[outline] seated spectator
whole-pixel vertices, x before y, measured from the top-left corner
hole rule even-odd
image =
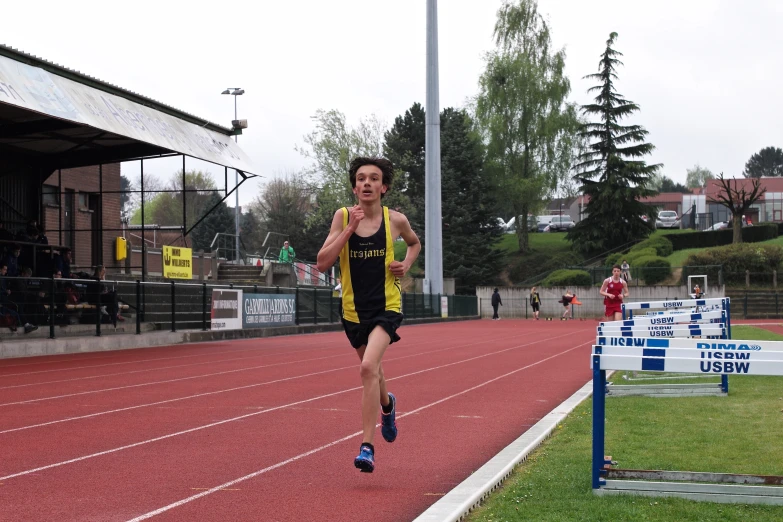
[[[70,248],[66,248],[54,256],[54,268],[55,272],[59,271],[61,273],[61,277],[67,279],[73,279],[77,277],[71,272],[72,255],[72,251]]]
[[[18,277],[19,273],[19,257],[21,253],[21,249],[19,245],[15,244],[11,246],[8,254],[4,261],[6,265],[7,269],[7,273],[8,277]]]
[[[24,267],[20,274],[20,278],[16,281],[17,293],[21,298],[17,303],[21,305],[21,315],[34,325],[49,323],[48,322],[49,315],[44,305],[46,301],[47,294],[42,280],[32,278],[32,269],[29,267]]]
[[[8,284],[7,271],[6,263],[0,262],[0,315],[5,319],[6,325],[10,330],[15,332],[24,322],[24,333],[30,333],[39,327],[23,321],[19,311],[19,305],[13,300],[17,298],[13,293]]]
[[[91,283],[88,289],[88,302],[95,305],[97,309],[97,313],[101,314],[101,309],[104,305],[114,327],[118,320],[124,321],[124,318],[119,317],[117,297],[116,291],[107,284],[102,282],[106,277],[106,268],[102,265],[97,265],[93,277],[94,283]]]

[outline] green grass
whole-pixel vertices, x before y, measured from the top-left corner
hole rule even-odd
[[[777,377],[731,376],[729,397],[656,398],[636,397],[607,397],[606,450],[621,468],[702,471],[783,475],[783,446],[780,442],[780,434],[783,429],[783,379]],[[550,438],[537,449],[488,500],[484,505],[469,516],[467,520],[488,522],[525,520],[546,521],[705,521],[709,520],[771,522],[783,519],[783,506],[763,506],[708,503],[671,498],[655,498],[627,495],[599,497],[592,493],[590,481],[591,449],[591,402],[587,401],[574,410]],[[783,340],[783,337],[752,327],[733,327],[734,338]]]
[[[547,253],[559,253],[571,251],[571,243],[565,240],[566,232],[555,232],[553,233],[531,233],[528,235],[530,247],[534,252]],[[516,234],[504,234],[496,247],[500,250],[510,254],[519,252],[518,238]]]

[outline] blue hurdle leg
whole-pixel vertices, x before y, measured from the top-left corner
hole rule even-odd
[[[600,357],[594,355],[593,360],[593,442],[592,489],[599,489],[601,485],[605,485],[605,481],[602,477],[605,463],[605,407],[606,385],[606,371],[600,369]]]

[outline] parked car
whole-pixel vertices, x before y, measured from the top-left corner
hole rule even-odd
[[[572,219],[568,216],[556,216],[550,221],[549,226],[551,232],[558,231],[566,231],[576,226]]]
[[[659,212],[655,224],[655,228],[680,228],[680,220],[677,214],[677,212],[664,210]]]
[[[721,230],[729,227],[729,222],[719,222],[706,229],[706,231],[714,231]]]

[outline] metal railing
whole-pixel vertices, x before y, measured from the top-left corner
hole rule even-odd
[[[113,333],[140,333],[156,330],[207,330],[211,329],[212,291],[218,289],[234,289],[255,294],[293,295],[295,300],[295,325],[339,323],[341,315],[341,300],[331,288],[315,287],[270,287],[257,284],[247,285],[199,283],[174,281],[155,282],[129,281],[98,281],[91,279],[32,278],[0,277],[0,289],[11,289],[11,293],[0,300],[0,320],[7,322],[2,327],[24,330],[26,323],[32,327],[48,327],[49,339],[64,335],[104,335],[109,327]],[[441,317],[441,295],[406,293],[402,297],[403,312],[407,319]],[[446,296],[448,317],[478,316],[478,302],[476,296]]]

